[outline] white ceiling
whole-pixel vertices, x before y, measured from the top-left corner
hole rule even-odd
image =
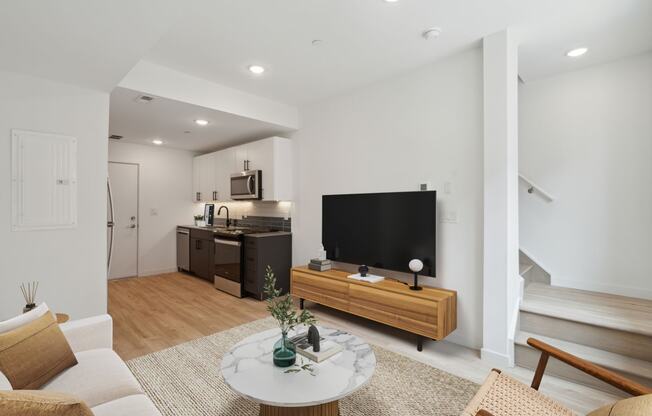
[[[185,4],[185,17],[146,55],[145,59],[209,80],[290,104],[306,103],[342,93],[426,64],[454,52],[479,45],[483,36],[511,26],[522,36],[520,74],[525,81],[652,49],[652,0],[400,0],[392,4],[381,0],[194,0]],[[590,47],[589,55],[574,61],[564,57],[564,52],[578,44]],[[425,41],[421,37],[422,30],[439,25],[444,31],[438,40]],[[263,65],[268,69],[260,78],[250,75],[245,67],[253,63]],[[324,40],[320,46],[311,46],[312,39]]]
[[[124,88],[117,88],[111,93],[110,108],[109,133],[124,136],[119,142],[123,142],[152,145],[152,140],[159,139],[165,142],[162,146],[199,152],[205,152],[275,135],[282,135],[288,131],[275,125],[178,101],[157,97],[149,103],[138,102],[137,97],[142,93]],[[197,119],[209,120],[209,125],[202,127],[193,122]]]
[[[0,69],[28,74],[38,77],[109,92],[161,37],[178,17],[183,5],[175,0],[115,0],[101,1],[79,0],[3,0],[0,5]]]

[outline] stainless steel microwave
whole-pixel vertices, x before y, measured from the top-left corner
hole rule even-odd
[[[262,199],[262,170],[248,170],[250,171],[239,172],[231,175],[231,199],[236,200],[258,200]]]

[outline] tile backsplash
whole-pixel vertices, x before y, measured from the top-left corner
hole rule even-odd
[[[215,208],[214,224],[224,224],[226,217],[224,211],[218,218],[217,213],[218,208],[223,205],[229,208],[230,218],[237,221],[237,224],[241,226],[250,226],[263,227],[281,231],[291,231],[291,218],[292,202],[279,202],[247,201],[231,201],[226,203],[214,202]],[[204,203],[199,203],[195,205],[197,213],[203,213],[204,207]]]

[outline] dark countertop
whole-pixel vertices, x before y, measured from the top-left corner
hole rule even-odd
[[[291,232],[279,231],[273,231],[264,233],[244,234],[248,237],[253,238],[260,238],[276,236],[290,235],[292,234]]]
[[[243,233],[242,235],[259,238],[275,236],[286,235],[291,235],[291,232],[279,231],[268,231],[270,232],[252,233]],[[177,228],[193,229],[217,231],[226,227],[215,226],[211,227],[190,225],[178,225]],[[245,228],[250,228],[248,227],[242,227]]]

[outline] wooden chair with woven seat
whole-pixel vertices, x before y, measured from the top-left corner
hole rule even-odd
[[[534,338],[529,338],[526,343],[542,352],[530,387],[506,375],[495,369],[491,372],[479,390],[463,412],[462,416],[573,416],[573,412],[538,392],[549,358],[554,357],[560,361],[603,381],[635,397],[624,399],[613,404],[602,407],[591,412],[586,416],[652,416],[652,388],[640,384],[571,354],[565,352]]]

